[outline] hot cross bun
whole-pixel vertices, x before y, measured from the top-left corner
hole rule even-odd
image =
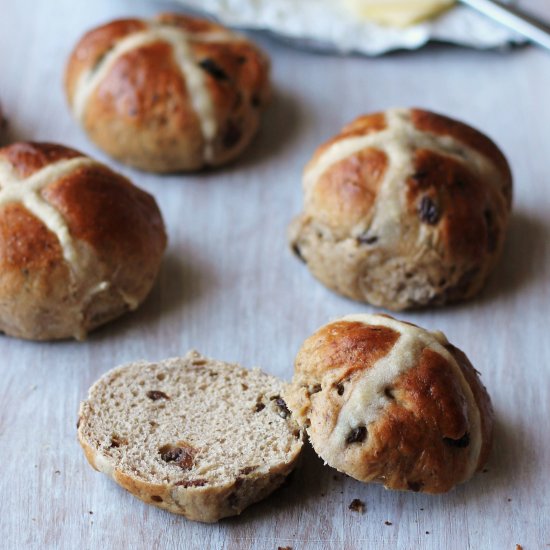
[[[387,488],[435,493],[444,492],[467,480],[486,463],[491,448],[493,425],[493,412],[489,395],[465,354],[451,344],[441,332],[432,332],[387,316],[362,314],[344,317],[323,327],[305,341],[296,358],[292,386],[285,396],[286,402],[299,424],[307,429],[312,445],[321,458],[331,466],[363,482],[382,482]]]
[[[304,211],[290,226],[290,241],[294,252],[306,263],[312,274],[328,287],[348,297],[393,310],[441,304],[472,297],[482,288],[502,249],[511,208],[512,176],[505,157],[491,140],[469,126],[443,116],[416,109],[397,109],[358,118],[334,138],[320,147],[304,171]]]
[[[138,306],[144,299],[153,285],[166,243],[166,237],[162,217],[153,197],[133,185],[130,181],[101,164],[74,150],[58,145],[42,143],[17,143],[0,149],[0,330],[12,336],[37,340],[59,339],[68,337],[83,338],[88,331]]]
[[[151,20],[130,19],[114,21],[89,31],[76,46],[67,65],[65,83],[67,97],[74,115],[94,142],[115,159],[146,171],[167,172],[196,170],[209,165],[220,165],[236,157],[249,144],[259,125],[260,115],[269,98],[269,65],[267,57],[246,38],[210,21],[174,14],[162,14]]]

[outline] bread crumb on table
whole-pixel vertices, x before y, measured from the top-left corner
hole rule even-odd
[[[351,511],[355,512],[364,513],[365,511],[365,503],[359,499],[358,500],[357,498],[352,500],[348,507]]]

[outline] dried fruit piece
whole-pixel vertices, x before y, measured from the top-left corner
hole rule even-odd
[[[347,444],[363,442],[367,436],[367,430],[365,426],[359,426],[350,432],[346,439]]]
[[[258,468],[257,464],[253,466],[248,466],[244,467],[239,470],[239,474],[246,475],[252,472]]]
[[[467,447],[470,443],[470,436],[469,432],[466,432],[461,438],[457,439],[450,438],[446,437],[443,438],[444,443],[450,446],[459,448],[463,448]]]
[[[388,387],[385,388],[384,391],[385,396],[389,399],[395,399],[395,396],[393,392],[393,388],[392,388],[388,386]]]
[[[161,459],[167,462],[173,462],[183,469],[191,469],[193,465],[195,455],[197,451],[191,447],[180,447],[165,446],[159,449],[161,455]]]
[[[207,481],[206,479],[195,479],[193,480],[183,480],[175,483],[174,485],[177,486],[181,486],[185,488],[192,487],[201,487],[205,485],[206,485]]]
[[[122,445],[127,445],[128,442],[126,438],[116,435],[112,435],[110,441],[110,447],[108,448],[117,448],[121,446]]]
[[[204,70],[211,76],[217,80],[223,81],[224,80],[228,80],[228,77],[224,70],[213,60],[209,58],[205,58],[199,62],[199,66]]]
[[[322,388],[321,384],[316,384],[309,388],[308,394],[311,395],[318,393],[322,390]]]
[[[289,417],[291,413],[287,406],[285,400],[279,397],[275,400],[275,401],[280,410],[279,415],[280,416],[285,419]]]
[[[160,399],[170,399],[167,394],[161,391],[157,390],[151,390],[146,392],[146,396],[150,399],[154,401],[156,401]]]
[[[375,235],[368,235],[368,233],[364,233],[364,234],[358,236],[356,240],[360,244],[365,244],[370,245],[375,243],[378,241],[379,237]]]
[[[419,216],[421,220],[425,223],[432,225],[436,225],[440,221],[441,214],[438,207],[432,199],[432,198],[428,196],[424,196],[421,200],[418,207]]]
[[[242,134],[242,130],[240,124],[230,119],[226,124],[222,134],[221,140],[224,147],[228,149],[234,147],[241,140]]]

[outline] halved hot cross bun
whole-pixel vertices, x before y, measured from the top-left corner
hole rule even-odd
[[[434,493],[444,492],[467,480],[486,463],[491,448],[493,425],[493,412],[489,396],[476,371],[464,353],[449,343],[441,332],[430,332],[417,326],[382,315],[359,314],[346,316],[323,327],[305,341],[296,358],[293,382],[285,397],[289,408],[300,425],[306,428],[312,445],[321,458],[331,466],[363,482],[381,482],[386,488]]]
[[[89,391],[88,399],[81,404],[78,423],[78,438],[92,467],[110,476],[120,485],[142,501],[195,521],[214,522],[222,518],[240,514],[246,507],[264,498],[280,486],[295,467],[303,445],[302,434],[281,396],[285,383],[257,369],[252,370],[202,356],[195,350],[184,356],[155,363],[134,363],[113,369],[98,380]]]
[[[122,162],[147,171],[164,172],[195,170],[211,165],[220,165],[236,157],[250,142],[259,125],[260,115],[269,98],[269,65],[267,57],[246,38],[210,21],[174,14],[162,14],[151,20],[131,19],[117,20],[91,30],[78,43],[68,62],[65,79],[66,94],[74,115],[94,142],[111,156]]]

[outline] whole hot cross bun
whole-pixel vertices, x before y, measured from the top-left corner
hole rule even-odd
[[[344,317],[323,327],[305,341],[296,358],[293,382],[285,397],[287,404],[299,424],[307,429],[312,445],[321,458],[331,466],[363,482],[382,482],[386,488],[434,493],[444,492],[467,480],[486,463],[491,447],[493,426],[493,412],[489,395],[465,354],[448,342],[442,332],[430,332],[417,326],[382,315],[363,314]]]
[[[59,145],[40,143],[17,143],[0,149],[0,331],[16,337],[38,340],[60,339],[70,337],[83,338],[88,331],[138,306],[150,291],[158,271],[166,243],[166,237],[161,214],[153,197],[136,187],[127,179],[79,152]]]
[[[416,109],[397,109],[358,118],[317,150],[304,172],[304,211],[290,226],[290,241],[294,252],[306,263],[312,274],[328,287],[348,297],[393,310],[440,304],[473,297],[482,287],[502,249],[511,208],[512,176],[505,157],[491,140],[471,127],[443,116]]]
[[[66,68],[65,87],[68,100],[74,115],[94,142],[111,156],[122,162],[147,171],[166,172],[196,170],[209,165],[220,165],[236,157],[250,142],[258,127],[261,113],[267,102],[269,94],[269,64],[266,56],[246,38],[210,21],[174,14],[162,14],[151,20],[129,19],[114,21],[89,31],[76,46]]]

